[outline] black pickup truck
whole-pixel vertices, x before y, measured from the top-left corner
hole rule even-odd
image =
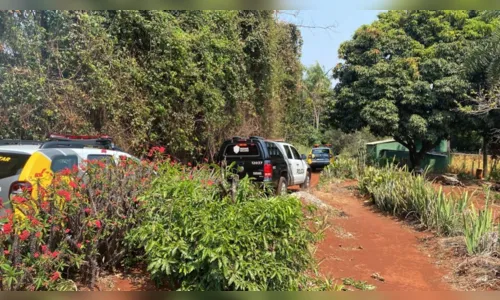
[[[309,188],[311,176],[311,170],[305,159],[305,155],[299,156],[295,148],[289,144],[272,141],[259,137],[252,137],[246,138],[238,137],[234,137],[223,143],[217,156],[217,160],[220,164],[224,163],[228,166],[235,162],[235,168],[234,172],[238,174],[241,179],[247,175],[259,183],[269,183],[275,189],[277,196],[286,193],[289,186],[298,185],[303,189]]]

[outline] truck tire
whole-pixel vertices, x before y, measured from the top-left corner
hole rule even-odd
[[[279,196],[284,195],[287,193],[288,183],[286,178],[284,177],[280,177],[278,184],[276,188],[276,195]]]
[[[305,190],[309,189],[311,180],[311,172],[309,171],[307,171],[306,176],[304,183],[300,184],[300,186],[301,190]]]

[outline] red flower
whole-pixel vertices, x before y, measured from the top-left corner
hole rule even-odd
[[[192,166],[192,165],[189,161],[187,165],[190,167]]]
[[[65,233],[68,233],[72,230],[69,229],[65,229]]]
[[[158,149],[158,153],[159,151],[162,155],[165,151],[165,147],[159,147]]]
[[[38,219],[34,218],[31,219],[31,224],[36,227],[37,225],[38,227],[41,223]]]
[[[89,208],[85,208],[84,211],[85,213],[90,214],[91,213],[91,209]]]
[[[210,187],[211,186],[215,183],[213,181],[209,180],[208,179],[207,183]]]
[[[74,189],[76,189],[78,187],[77,183],[73,182],[75,181],[70,181],[69,185]]]
[[[99,160],[97,163],[100,168],[103,169],[105,168],[105,163],[104,162]]]
[[[57,193],[59,196],[64,197],[67,202],[69,202],[71,199],[71,195],[69,191],[61,190],[60,189]]]
[[[50,278],[51,281],[55,281],[59,279],[60,277],[60,273],[58,272],[54,272]]]
[[[96,220],[95,223],[96,226],[99,230],[102,226],[101,221],[100,220]]]
[[[12,231],[12,224],[10,223],[5,223],[3,226],[3,230],[4,234],[8,234],[7,235],[11,233]]]
[[[9,250],[4,250],[4,255],[9,255],[10,251],[9,253]]]
[[[41,232],[37,232],[35,235],[35,237],[40,238],[41,236]]]
[[[44,200],[41,204],[41,208],[46,211],[49,209],[49,202],[45,201]]]
[[[46,245],[42,245],[41,247],[42,253],[46,253],[48,250],[47,246]]]
[[[35,178],[39,178],[43,177],[44,172],[45,174],[46,169],[44,169],[39,173],[35,173]]]
[[[57,258],[57,257],[60,253],[57,251],[55,251],[51,254],[52,258]]]
[[[82,248],[82,244],[80,243],[78,243],[76,244],[77,248],[81,249]]]
[[[23,231],[19,236],[21,240],[21,241],[25,241],[30,236],[30,232],[27,230],[23,230]]]
[[[84,183],[83,182],[80,186],[81,189],[85,189],[86,188],[86,184]]]
[[[40,255],[37,251],[34,255],[35,258],[38,258]]]
[[[75,173],[79,172],[78,171],[78,165],[73,165],[72,171]]]
[[[12,196],[12,201],[17,204],[21,204],[25,202],[26,202],[26,198],[21,196]]]
[[[63,176],[69,176],[71,174],[71,170],[68,168],[66,168],[64,169],[59,173]]]

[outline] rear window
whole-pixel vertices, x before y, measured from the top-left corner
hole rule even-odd
[[[107,163],[114,164],[115,163],[112,156],[110,155],[88,155],[88,160],[91,161],[97,161],[99,160],[105,162],[103,163]]]
[[[328,149],[313,149],[312,152],[312,154],[329,154],[330,152],[330,150]]]
[[[22,154],[0,153],[0,179],[2,179],[20,174],[23,168],[30,156],[31,155]]]
[[[51,168],[51,170],[55,173],[62,171],[66,169],[72,170],[74,166],[78,166],[78,157],[73,155],[69,155],[71,156],[57,156],[52,159]]]
[[[228,144],[225,149],[224,154],[226,156],[259,156],[260,152],[259,148],[257,144],[249,144],[242,143],[238,144]]]

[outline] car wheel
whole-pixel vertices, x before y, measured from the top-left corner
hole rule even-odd
[[[281,178],[279,179],[276,191],[276,194],[277,196],[284,195],[287,193],[288,183],[287,184],[287,179],[283,177],[279,177]]]
[[[309,189],[311,180],[311,172],[307,172],[306,177],[304,183],[300,185],[300,188],[303,190],[305,190]]]

